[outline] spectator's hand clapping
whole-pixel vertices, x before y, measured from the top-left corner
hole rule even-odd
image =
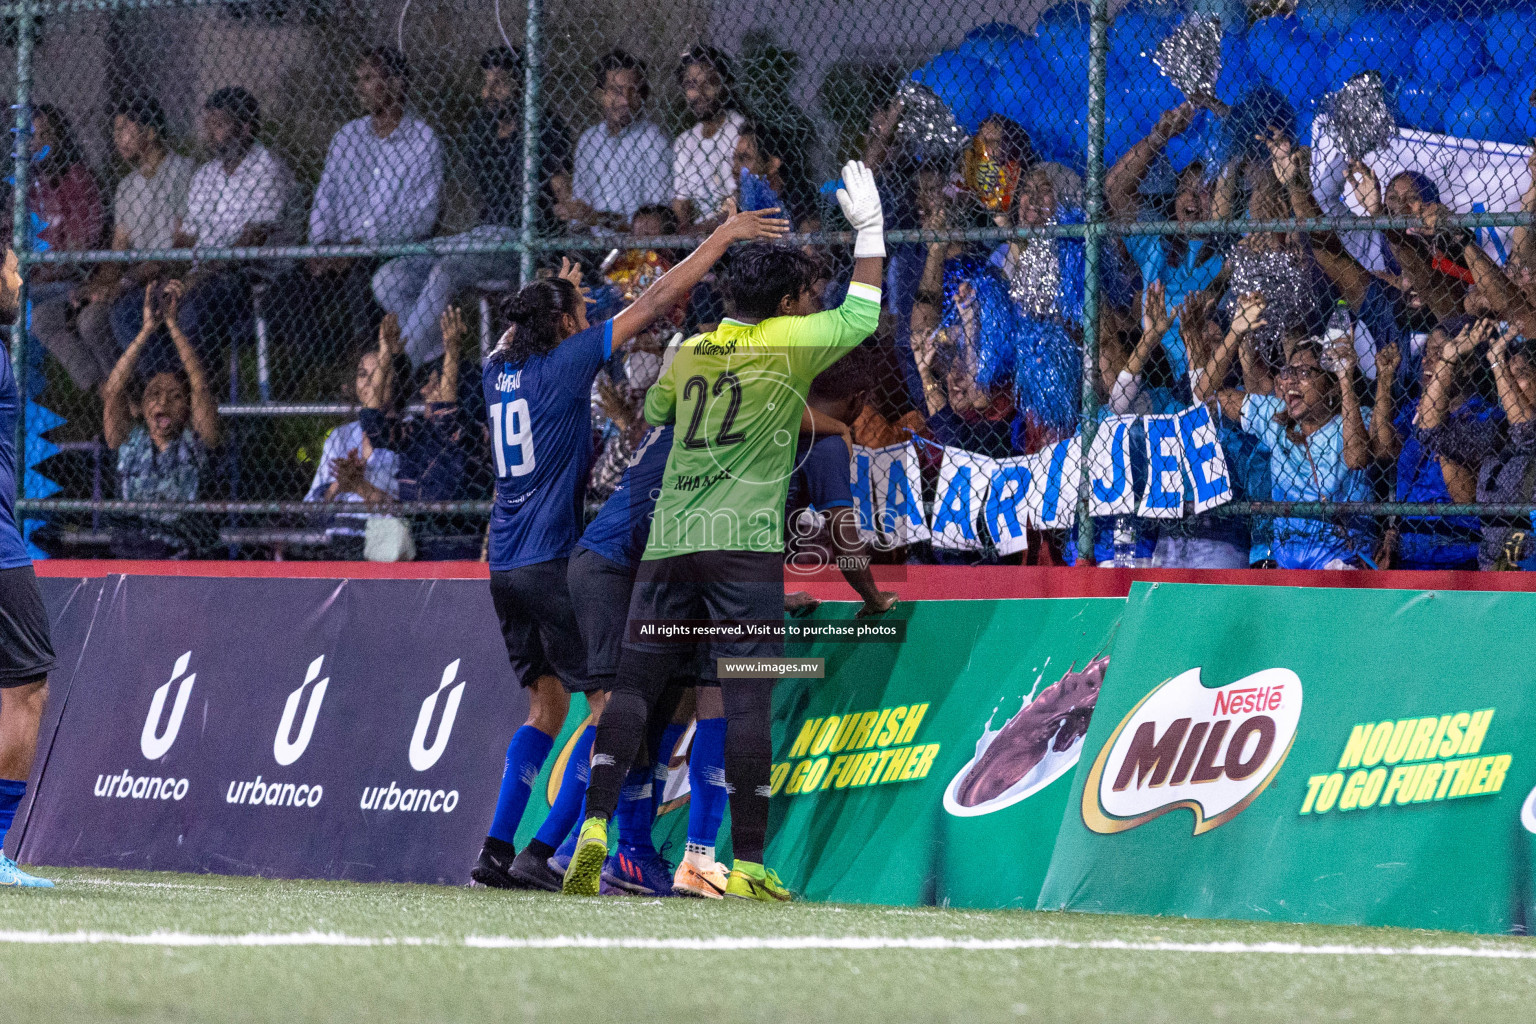
[[[379,356],[381,365],[391,357],[403,351],[402,335],[398,317],[396,313],[389,313],[384,316],[380,323],[378,336],[379,342]]]
[[[186,288],[182,281],[173,279],[165,283],[162,290],[164,302],[161,312],[164,323],[169,327],[175,327],[178,319],[179,303],[185,292]]]
[[[1310,151],[1304,147],[1297,147],[1276,128],[1267,138],[1258,137],[1268,148],[1273,173],[1283,187],[1299,186],[1305,187],[1309,186],[1310,168]]]
[[[1384,210],[1379,182],[1373,170],[1362,161],[1353,161],[1348,165],[1346,177],[1351,195],[1369,216],[1378,216]]]
[[[1383,345],[1378,348],[1375,354],[1375,363],[1379,380],[1389,380],[1395,375],[1402,361],[1402,355],[1399,346],[1395,343]]]
[[[1519,335],[1519,328],[1513,325],[1508,325],[1505,329],[1490,340],[1488,353],[1486,358],[1491,368],[1497,369],[1504,362],[1509,346]]]
[[[455,403],[457,399],[460,353],[464,337],[467,333],[462,314],[457,306],[449,306],[440,317],[440,326],[444,341],[444,355],[442,368],[437,377],[437,388],[428,390],[427,401],[442,404]]]
[[[466,334],[466,330],[462,314],[457,306],[449,306],[440,317],[440,327],[443,338],[446,352],[456,352]]]
[[[1441,351],[1442,364],[1449,369],[1461,358],[1472,353],[1479,346],[1492,340],[1497,330],[1497,324],[1490,320],[1480,319],[1467,324],[1454,339],[1445,343]]]
[[[1143,302],[1142,319],[1143,337],[1152,336],[1160,338],[1167,333],[1171,327],[1173,316],[1168,308],[1165,287],[1161,280],[1155,280],[1147,288]]]
[[[738,213],[736,199],[730,198],[723,203],[721,212],[725,219],[719,230],[724,231],[732,241],[773,240],[788,234],[792,225],[779,207]]]
[[[358,449],[354,448],[344,457],[332,460],[331,466],[340,492],[361,495],[366,484],[366,472],[367,466]]]
[[[161,323],[159,300],[160,283],[156,280],[148,283],[144,289],[144,297],[142,309],[142,320],[139,335],[146,337]]]
[[[1232,321],[1232,332],[1241,338],[1251,334],[1259,328],[1267,325],[1267,321],[1262,317],[1267,302],[1262,292],[1251,292],[1240,297],[1237,310]]]

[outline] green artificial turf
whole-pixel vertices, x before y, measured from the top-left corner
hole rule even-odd
[[[805,904],[787,906],[620,898],[592,900],[483,890],[57,869],[54,892],[0,890],[0,1021],[515,1021],[844,1022],[1046,1020],[1079,1021],[1530,1021],[1536,1001],[1536,940],[1404,931],[1057,914]],[[824,948],[826,939],[942,939],[953,943],[1047,941],[1051,948]],[[564,940],[693,942],[698,948],[485,948],[467,943]],[[1300,952],[1319,946],[1514,952],[1517,958]],[[1278,945],[1269,950],[1063,948],[1059,943]],[[722,949],[721,941],[765,938],[796,948]],[[189,946],[234,935],[242,942],[303,942],[287,946]],[[45,943],[86,933],[104,941]]]

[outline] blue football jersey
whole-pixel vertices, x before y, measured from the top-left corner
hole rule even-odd
[[[30,565],[32,561],[16,522],[14,511],[14,503],[16,492],[16,461],[15,438],[18,412],[19,392],[13,373],[8,351],[0,349],[0,398],[0,570]]]
[[[801,435],[797,445],[794,466],[787,497],[786,512],[794,512],[807,507],[819,512],[839,507],[852,507],[851,465],[849,448],[840,435],[824,435],[813,438],[809,435]]]
[[[611,354],[612,322],[606,321],[571,336],[550,352],[517,363],[493,358],[483,370],[483,384],[496,476],[496,490],[490,529],[490,569],[500,571],[568,556],[579,536],[586,485],[593,454],[590,396],[594,376]]]
[[[627,568],[635,568],[646,545],[653,511],[660,489],[672,443],[673,426],[667,425],[650,429],[635,452],[618,485],[580,538],[579,545]]]

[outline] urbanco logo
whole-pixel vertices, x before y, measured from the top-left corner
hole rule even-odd
[[[323,655],[310,662],[304,681],[287,699],[283,715],[274,739],[273,754],[277,763],[282,766],[291,765],[303,755],[311,739],[329,681],[328,677],[319,680],[311,690],[306,711],[296,739],[292,738],[293,726],[301,699],[305,691],[319,674],[324,660]]]
[[[423,700],[410,744],[409,758],[412,768],[421,773],[435,765],[445,750],[454,725],[466,682],[460,681],[448,691],[441,719],[431,746],[427,746],[427,736],[440,694],[454,682],[462,659],[456,659],[444,669],[439,686]]]
[[[1194,812],[1194,835],[1209,831],[1237,816],[1269,785],[1286,759],[1297,732],[1303,697],[1300,677],[1285,667],[1266,669],[1220,687],[1208,688],[1201,684],[1201,669],[1193,668],[1158,685],[1127,714],[1102,747],[1085,783],[1082,806],[1084,822],[1093,831],[1107,834],[1129,830],[1182,806]]]
[[[178,687],[170,715],[163,732],[159,731],[160,721],[171,687],[186,670],[190,662],[191,652],[187,651],[179,657],[175,663],[170,679],[155,691],[141,734],[141,752],[146,759],[153,761],[163,757],[170,749],[176,740],[191,694],[196,676],[195,672],[184,677]]]

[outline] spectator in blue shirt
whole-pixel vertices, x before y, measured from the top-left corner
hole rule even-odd
[[[1175,235],[1124,236],[1125,248],[1141,273],[1143,290],[1156,281],[1162,282],[1168,304],[1176,307],[1190,293],[1210,287],[1224,266],[1215,239]],[[1163,113],[1150,134],[1125,153],[1109,172],[1104,186],[1112,219],[1131,222],[1141,214],[1140,188],[1151,167],[1171,139],[1189,129],[1199,109],[1194,103],[1186,102]],[[1192,223],[1223,215],[1213,207],[1214,198],[1202,162],[1194,161],[1178,174],[1172,205],[1172,219],[1182,223]],[[1179,325],[1175,325],[1164,337],[1162,342],[1175,376],[1183,380],[1190,368],[1190,357]]]
[[[1497,329],[1491,321],[1471,321],[1450,341],[1441,329],[1432,334],[1422,356],[1421,397],[1416,403],[1407,403],[1394,419],[1395,438],[1402,446],[1397,461],[1395,497],[1399,501],[1419,503],[1469,503],[1476,497],[1476,468],[1499,449],[1503,416],[1499,408],[1477,392],[1472,375],[1480,369],[1478,356]],[[1481,525],[1476,517],[1405,517],[1397,530],[1391,567],[1409,569],[1476,569]],[[1378,372],[1389,377],[1399,361],[1395,347],[1378,351]],[[1378,417],[1390,410],[1378,409]]]
[[[1374,459],[1388,457],[1390,422],[1373,430],[1371,410],[1362,410],[1355,388],[1356,359],[1350,338],[1327,350],[1319,340],[1307,339],[1293,345],[1286,365],[1274,376],[1272,388],[1250,337],[1255,321],[1241,309],[1233,330],[1216,355],[1205,379],[1212,382],[1223,413],[1268,449],[1273,500],[1297,502],[1367,502],[1372,496],[1367,472]],[[1372,531],[1369,522],[1346,516],[1334,520],[1306,517],[1284,517],[1274,520],[1271,554],[1278,568],[1340,569],[1371,565]],[[1236,349],[1242,360],[1244,389],[1220,387]],[[1377,383],[1377,406],[1390,410],[1390,377]]]

